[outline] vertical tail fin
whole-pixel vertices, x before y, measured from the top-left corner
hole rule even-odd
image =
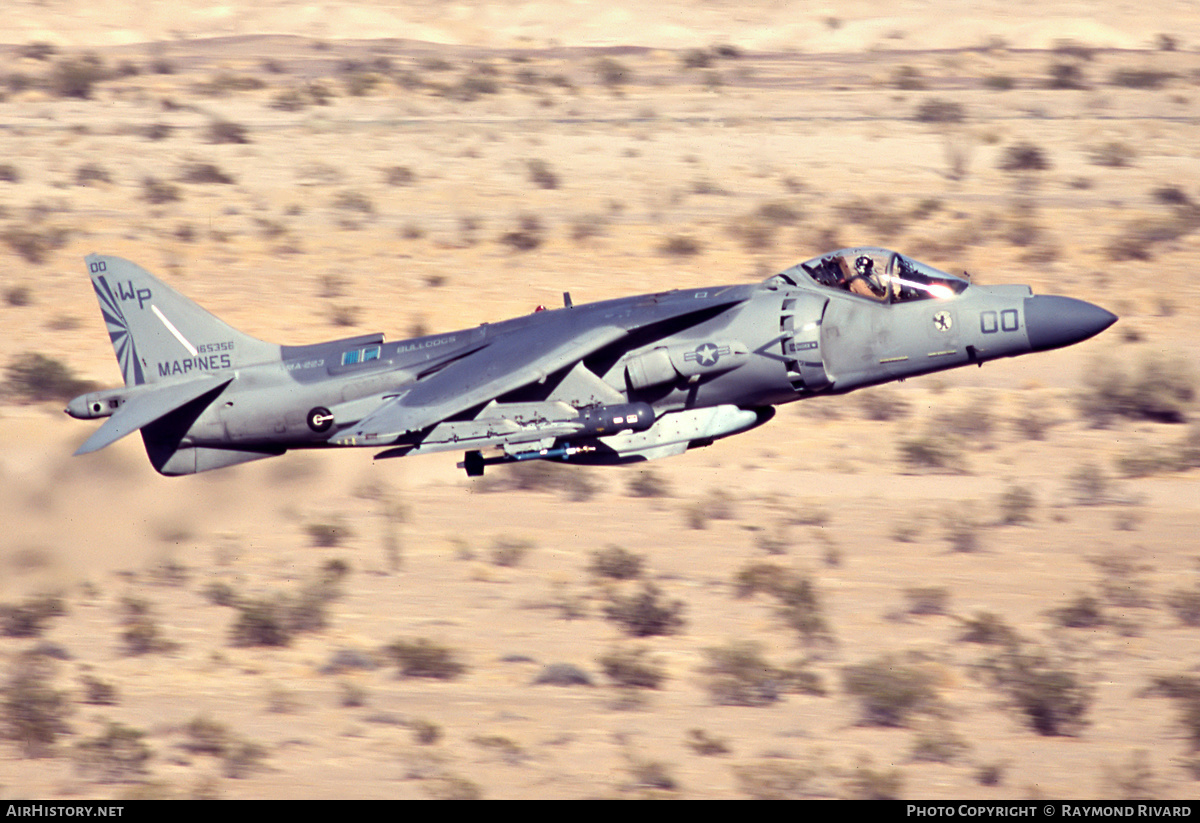
[[[117,257],[92,254],[85,259],[126,385],[138,385],[190,374],[212,373],[279,358],[282,348],[241,333],[133,263]]]

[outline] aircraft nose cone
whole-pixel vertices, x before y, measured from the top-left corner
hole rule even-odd
[[[1025,299],[1025,321],[1028,338],[1033,351],[1042,351],[1067,346],[1087,339],[1110,327],[1119,318],[1110,312],[1086,301],[1060,296],[1037,295]]]

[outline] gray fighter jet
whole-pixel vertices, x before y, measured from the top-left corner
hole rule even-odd
[[[775,405],[967,365],[1065,346],[1090,338],[1116,322],[1116,316],[1090,303],[1061,296],[1036,296],[1024,285],[980,286],[886,249],[867,247],[836,251],[794,266],[757,284],[679,290],[574,306],[566,293],[563,306],[498,323],[388,343],[381,333],[294,347],[271,344],[240,333],[128,260],[94,254],[85,259],[126,385],[73,398],[65,411],[75,419],[109,418],[75,453],[92,453],[139,429],[152,465],[163,475],[186,475],[277,455],[296,448],[366,447],[382,449],[379,458],[463,449],[466,474],[480,476],[487,465],[536,459],[586,464],[617,464],[671,456],[762,425],[773,416]]]

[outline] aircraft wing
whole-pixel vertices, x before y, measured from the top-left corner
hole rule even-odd
[[[76,451],[75,455],[87,454],[101,449],[207,393],[225,386],[234,379],[232,375],[210,375],[178,384],[157,385],[132,394],[124,402]]]
[[[713,316],[745,299],[740,293],[736,296],[701,293],[688,299],[676,298],[647,306],[633,305],[590,315],[583,309],[561,309],[527,326],[503,333],[484,347],[417,382],[412,389],[383,406],[332,440],[343,445],[386,444],[405,434],[421,431],[451,416],[539,380],[627,336],[631,332],[657,322],[684,319],[691,315]]]

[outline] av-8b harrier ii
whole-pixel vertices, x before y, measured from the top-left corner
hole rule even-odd
[[[562,307],[479,327],[388,343],[380,333],[300,346],[270,344],[237,331],[136,265],[118,257],[91,255],[85,259],[125,381],[125,387],[87,393],[72,400],[65,411],[76,419],[109,418],[75,453],[86,455],[140,430],[151,464],[163,475],[187,475],[277,455],[298,448],[364,447],[381,449],[379,459],[463,449],[466,474],[480,476],[487,465],[537,459],[583,464],[620,464],[675,455],[766,423],[778,404],[1074,344],[1107,329],[1118,318],[1094,304],[1067,297],[1037,295],[1024,285],[980,286],[883,248],[843,249],[799,264],[756,284],[684,289],[575,306],[567,293]]]

